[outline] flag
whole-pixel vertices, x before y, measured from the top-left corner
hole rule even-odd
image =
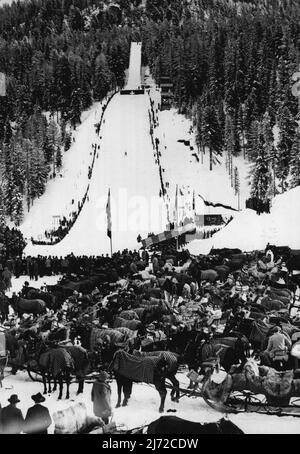
[[[107,235],[110,239],[112,236],[112,232],[111,215],[111,211],[110,194],[110,190],[109,188],[108,195],[108,199],[106,208],[107,220]]]
[[[6,95],[6,77],[4,73],[0,72],[0,96],[1,96],[5,97]]]

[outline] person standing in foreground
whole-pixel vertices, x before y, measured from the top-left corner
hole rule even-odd
[[[101,417],[105,424],[108,424],[110,415],[112,417],[111,398],[111,388],[108,382],[108,378],[109,378],[108,374],[104,371],[100,371],[98,376],[92,387],[91,398],[93,402],[93,409],[95,416]]]
[[[13,394],[8,400],[10,404],[1,410],[0,421],[0,434],[19,434],[23,432],[24,426],[24,419],[21,410],[16,407],[16,404],[20,402],[17,395]]]
[[[48,409],[44,406],[40,404],[45,401],[45,399],[40,392],[38,394],[30,396],[35,403],[36,404],[28,409],[27,414],[25,420],[25,425],[24,432],[28,434],[48,434],[48,429],[52,422]]]

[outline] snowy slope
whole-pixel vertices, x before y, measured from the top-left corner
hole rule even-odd
[[[109,239],[106,234],[106,206],[108,189],[111,189],[112,222],[113,232],[113,250],[139,247],[136,239],[139,234],[146,236],[150,231],[159,232],[164,229],[166,222],[163,208],[159,198],[159,175],[155,165],[152,146],[148,132],[149,128],[148,117],[148,99],[146,95],[133,96],[116,95],[107,109],[105,116],[105,124],[103,125],[101,146],[99,157],[96,161],[89,194],[89,200],[85,205],[78,219],[68,235],[57,246],[27,246],[25,253],[33,255],[40,254],[54,254],[63,255],[73,252],[77,254],[89,254],[110,253]]]
[[[96,136],[94,125],[99,119],[96,105],[92,108],[86,120],[78,130],[73,152],[69,154],[69,160],[65,162],[65,171],[70,177],[54,183],[31,211],[21,227],[24,234],[28,237],[44,230],[46,226],[50,227],[54,213],[63,213],[76,185],[80,185],[81,194],[88,183],[80,160],[76,163],[72,156],[88,156],[92,143],[100,144],[99,156],[96,160],[87,201],[70,233],[56,246],[33,246],[29,244],[24,251],[27,255],[65,255],[70,253],[79,254],[101,254],[110,252],[110,243],[107,234],[107,223],[106,208],[108,189],[111,189],[111,199],[113,242],[113,251],[129,248],[138,248],[137,235],[144,237],[150,232],[159,233],[166,228],[166,209],[159,196],[160,182],[149,131],[150,127],[148,113],[150,103],[148,95],[123,95],[117,94],[108,105],[100,133],[101,139]],[[133,46],[133,56],[131,57],[129,81],[140,81],[141,67],[140,46]]]
[[[182,194],[179,202],[182,212],[189,210],[192,206],[193,193],[195,190],[195,205],[197,214],[235,214],[224,209],[209,207],[205,207],[202,199],[197,195],[199,194],[206,200],[215,203],[220,203],[231,206],[233,208],[238,209],[238,198],[235,194],[231,184],[230,178],[225,167],[225,156],[217,159],[221,162],[213,167],[213,171],[209,171],[209,154],[208,152],[201,158],[200,154],[198,163],[193,153],[197,153],[197,147],[195,141],[195,134],[192,128],[191,121],[182,115],[178,114],[175,109],[159,111],[158,116],[158,122],[157,135],[160,139],[162,156],[161,159],[162,166],[165,170],[164,175],[165,182],[169,182],[168,194],[170,198],[170,202],[174,204],[177,183]],[[233,165],[238,167],[241,188],[240,189],[240,207],[245,208],[245,200],[249,197],[250,189],[247,178],[250,168],[249,163],[241,156],[237,158],[233,157]],[[177,140],[190,140],[190,146],[187,146]],[[157,104],[159,101],[159,95],[154,92]],[[189,148],[193,146],[193,151]]]
[[[273,202],[270,214],[266,214],[257,215],[255,211],[247,209],[237,214],[231,222],[222,230],[209,239],[205,240],[195,240],[188,245],[188,248],[192,254],[207,254],[212,247],[217,248],[221,248],[225,247],[232,248],[239,248],[245,251],[260,250],[264,250],[268,242],[280,246],[284,245],[296,249],[300,249],[300,186],[275,197]]]
[[[132,41],[131,46],[129,68],[128,82],[127,80],[126,90],[133,90],[138,88],[141,84],[141,59],[142,43],[133,42]]]
[[[77,204],[82,198],[86,190],[88,183],[88,168],[92,161],[92,143],[99,143],[99,139],[96,134],[94,125],[99,119],[102,110],[101,103],[95,103],[92,108],[82,114],[82,124],[78,126],[76,131],[71,131],[75,140],[70,149],[64,154],[63,161],[63,166],[60,174],[55,179],[48,182],[45,193],[40,198],[35,200],[30,212],[26,215],[20,228],[26,238],[42,239],[45,230],[52,229],[56,224],[56,217],[68,216],[72,211],[77,209]],[[74,199],[74,204],[71,203]]]

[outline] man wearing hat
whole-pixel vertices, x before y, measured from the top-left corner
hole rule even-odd
[[[27,414],[25,420],[25,425],[24,432],[28,434],[48,434],[48,429],[52,422],[48,409],[44,406],[40,404],[45,401],[45,399],[40,392],[35,395],[30,396],[35,403],[36,404],[28,409]]]
[[[16,407],[16,404],[20,402],[17,395],[13,394],[8,400],[10,404],[2,409],[0,417],[0,425],[2,434],[19,434],[23,431],[24,427],[24,419],[21,410]]]
[[[93,402],[93,409],[95,416],[101,417],[105,424],[108,424],[109,418],[112,414],[111,399],[111,388],[108,382],[108,378],[109,378],[108,374],[104,371],[100,371],[95,382],[94,381],[91,394],[91,398]]]

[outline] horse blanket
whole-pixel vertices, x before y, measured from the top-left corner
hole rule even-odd
[[[154,379],[154,371],[161,358],[168,362],[170,368],[170,372],[175,369],[175,364],[177,366],[178,356],[171,352],[157,352],[143,353],[137,352],[133,355],[129,354],[122,350],[118,350],[115,354],[112,361],[111,366],[114,371],[136,382],[153,383]]]
[[[117,343],[118,344],[123,342],[124,340],[124,333],[118,331],[118,330],[109,328],[105,329],[93,328],[91,331],[90,345],[90,349],[93,351],[96,347],[98,344],[102,344],[102,341],[107,340],[105,339],[109,338],[110,343],[114,345]]]
[[[137,331],[136,330],[132,330],[128,328],[124,327],[119,327],[121,328],[117,328],[114,330],[118,331],[124,335],[124,341],[128,341],[126,340],[136,337],[137,333]]]
[[[173,373],[172,372],[176,373],[178,367],[178,363],[179,355],[173,352],[162,350],[163,351],[142,352],[138,351],[134,351],[134,356],[139,357],[159,357],[159,359],[162,359],[166,361],[169,367],[169,372]]]
[[[123,319],[120,317],[116,317],[114,324],[114,328],[124,327],[128,328],[132,330],[137,330],[141,324],[142,323],[138,320],[127,320]]]
[[[87,352],[83,347],[70,345],[71,346],[65,346],[64,348],[71,356],[74,364],[74,368],[76,372],[80,371],[84,372],[89,363],[88,359]]]
[[[127,320],[139,320],[139,316],[137,314],[134,310],[125,310],[120,313],[120,317]]]
[[[152,356],[139,357],[131,355],[122,350],[120,350],[115,353],[111,366],[114,371],[136,382],[153,383],[154,379],[154,369],[160,357]]]
[[[49,371],[54,378],[55,378],[63,371],[67,368],[74,369],[74,362],[70,353],[64,348],[55,348],[57,349],[52,349],[40,355],[39,361],[39,365],[43,367],[45,370]]]

